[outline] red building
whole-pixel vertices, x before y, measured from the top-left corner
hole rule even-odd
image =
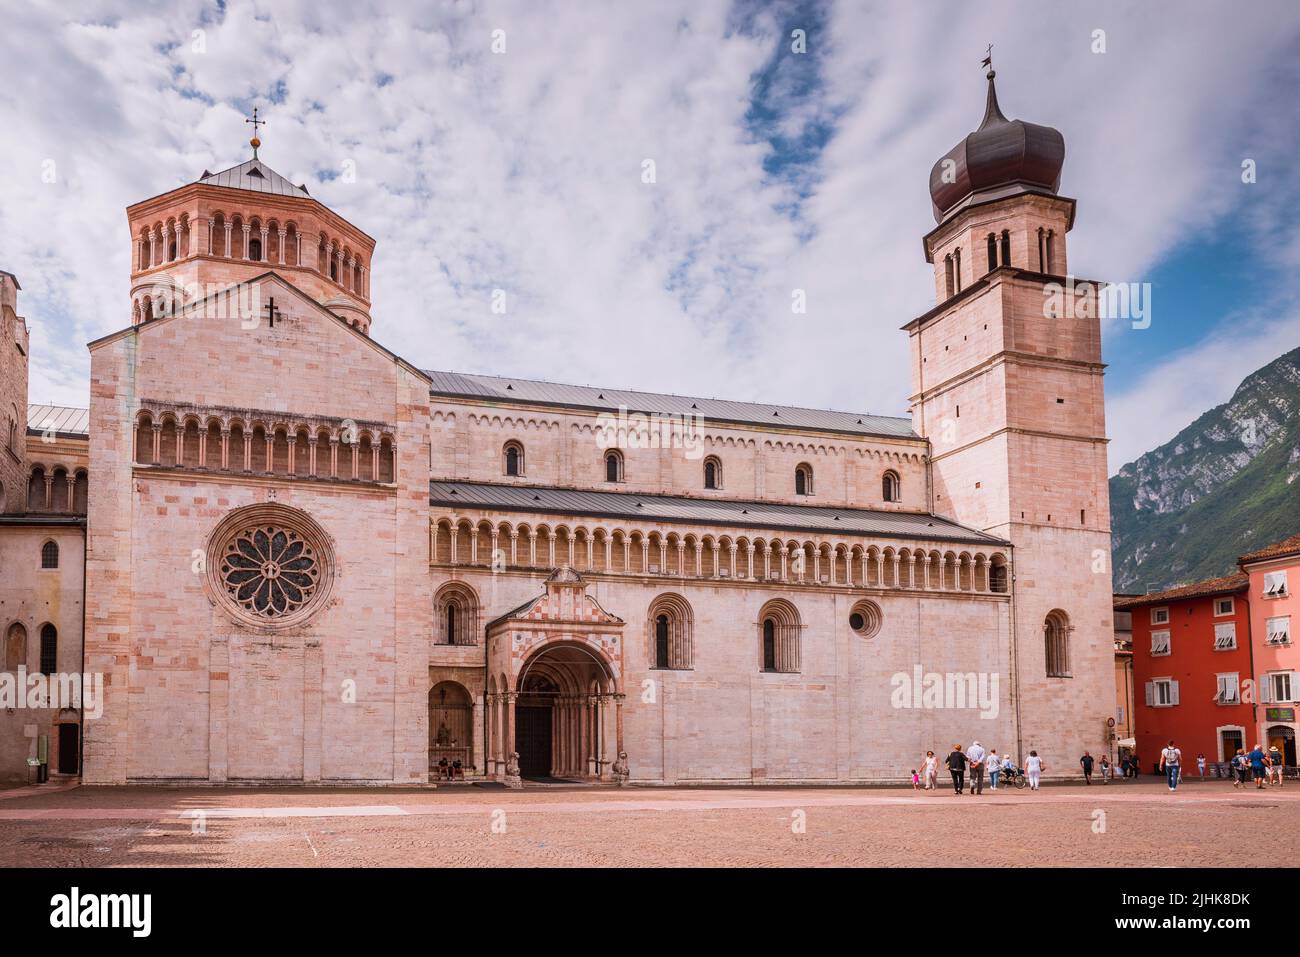
[[[1243,702],[1243,686],[1253,675],[1247,574],[1236,574],[1141,596],[1116,597],[1114,610],[1132,612],[1132,658],[1135,689],[1136,743],[1143,774],[1155,770],[1160,752],[1171,738],[1183,752],[1185,774],[1194,776],[1196,755],[1203,753],[1210,764],[1229,760],[1238,748],[1252,746],[1246,739],[1254,732],[1253,704]]]

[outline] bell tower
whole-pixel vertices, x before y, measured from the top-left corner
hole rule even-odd
[[[218,173],[206,171],[194,182],[127,208],[132,249],[131,292],[133,325],[164,315],[194,300],[273,270],[366,335],[370,326],[370,272],[375,240],[309,195],[305,185],[295,185],[258,158],[262,141],[256,133],[250,140],[253,158]],[[251,124],[263,125],[255,112]]]
[[[25,321],[17,312],[17,294],[20,288],[17,278],[11,273],[0,270],[0,513],[25,511],[27,498],[26,453],[29,359],[29,331]]]
[[[1022,754],[1035,747],[1047,762],[1075,761],[1085,748],[1102,754],[1114,700],[1109,518],[1102,364],[1095,284],[1077,284],[1068,273],[1066,235],[1074,223],[1076,201],[1057,195],[1065,151],[1060,131],[1005,117],[999,107],[991,65],[982,124],[933,165],[929,184],[937,226],[923,240],[925,256],[935,267],[936,306],[904,327],[910,336],[913,426],[931,442],[932,508],[938,513],[1009,540],[1013,545],[1013,665]]]

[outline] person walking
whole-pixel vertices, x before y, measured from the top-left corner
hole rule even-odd
[[[1246,775],[1249,762],[1246,760],[1244,749],[1239,748],[1231,760],[1230,765],[1233,778],[1233,784],[1234,788],[1244,788],[1246,781]]]
[[[1086,786],[1091,784],[1091,776],[1094,763],[1094,759],[1087,750],[1081,757],[1079,763],[1083,771]]]
[[[922,774],[924,782],[924,788],[928,791],[937,789],[937,776],[938,760],[935,754],[932,750],[928,750],[922,762]]]
[[[1267,755],[1268,761],[1270,784],[1275,784],[1281,788],[1283,781],[1284,757],[1276,745],[1270,747]]]
[[[956,795],[961,796],[963,792],[965,771],[967,763],[967,756],[962,752],[960,744],[955,744],[952,751],[947,758],[946,765],[951,775]]]
[[[1266,754],[1261,743],[1257,745],[1247,756],[1251,771],[1251,776],[1255,780],[1257,789],[1264,789],[1266,774]]]
[[[1112,773],[1112,768],[1107,755],[1103,755],[1100,759],[1100,774],[1103,785],[1108,784]]]
[[[1140,759],[1136,750],[1131,752],[1130,758],[1132,773],[1132,778],[1137,779],[1140,773]]]
[[[1038,790],[1043,766],[1042,759],[1038,755],[1036,750],[1031,750],[1023,769],[1028,777],[1031,790]]]
[[[985,750],[978,741],[974,741],[971,747],[966,752],[970,774],[970,794],[975,795],[982,795],[985,771],[985,764],[986,754]]]
[[[1204,753],[1198,753],[1196,760],[1198,771],[1198,775],[1201,782],[1204,782],[1206,766],[1206,759]]]
[[[997,790],[997,783],[1002,769],[1001,762],[1001,758],[998,754],[997,750],[994,748],[989,750],[986,762],[987,771],[991,790]]]
[[[1175,746],[1175,742],[1171,739],[1166,748],[1162,750],[1159,769],[1166,774],[1170,792],[1175,791],[1179,781],[1181,760],[1181,751]]]

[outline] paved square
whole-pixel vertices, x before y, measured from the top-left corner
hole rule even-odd
[[[1038,792],[1001,790],[976,796],[880,789],[676,789],[528,788],[518,792],[459,785],[437,789],[270,789],[78,788],[62,791],[13,790],[0,795],[0,865],[71,866],[665,866],[1268,866],[1293,861],[1300,849],[1300,787],[1236,790],[1225,782],[1187,782],[1172,796],[1161,782],[1153,779],[1134,784],[1050,786]]]

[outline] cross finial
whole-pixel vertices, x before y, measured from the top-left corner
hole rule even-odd
[[[257,159],[257,151],[261,144],[258,134],[258,126],[265,125],[267,121],[263,121],[258,118],[258,109],[255,105],[252,119],[245,119],[245,123],[251,123],[254,127],[254,132],[253,136],[250,140],[250,144],[253,148],[253,158]]]
[[[991,43],[987,45],[986,56],[981,62],[981,66],[987,68],[988,72],[987,76],[991,78],[994,74],[992,66],[992,59],[991,52],[993,44]]]

